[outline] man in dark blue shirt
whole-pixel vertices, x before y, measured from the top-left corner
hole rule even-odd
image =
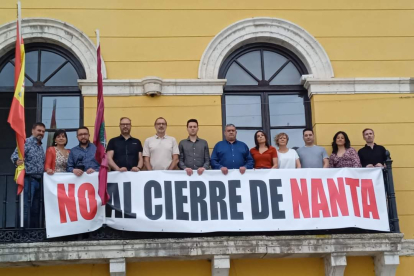
[[[224,175],[227,175],[229,169],[238,169],[242,175],[248,169],[253,169],[254,165],[254,161],[250,153],[249,149],[245,143],[237,140],[236,137],[237,133],[236,128],[233,124],[228,124],[225,128],[224,134],[225,140],[218,142],[215,146],[211,158],[211,165],[212,169],[221,170]]]
[[[71,149],[68,159],[67,172],[73,172],[76,176],[81,176],[85,170],[88,175],[92,173],[99,170],[100,164],[95,160],[96,147],[94,144],[90,143],[89,138],[90,136],[88,127],[82,127],[77,130],[77,136],[79,143],[79,145]]]

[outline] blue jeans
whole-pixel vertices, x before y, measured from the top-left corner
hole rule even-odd
[[[25,176],[24,181],[24,227],[29,228],[39,228],[40,204],[40,179],[35,178],[31,176]],[[30,210],[30,226],[29,223],[29,208]]]

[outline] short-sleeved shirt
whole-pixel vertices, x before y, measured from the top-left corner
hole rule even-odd
[[[318,146],[315,145],[311,146],[304,146],[298,149],[297,152],[299,156],[302,168],[323,168],[324,163],[324,159],[329,159],[329,157],[325,149],[325,148]]]
[[[294,149],[290,149],[285,153],[281,153],[283,152],[278,151],[278,165],[279,169],[295,169],[296,167],[296,160],[300,158],[299,157],[297,153]]]
[[[145,140],[143,151],[143,156],[150,157],[150,162],[153,170],[164,170],[168,169],[172,161],[172,157],[174,154],[179,155],[179,150],[178,145],[175,138],[170,136],[165,135],[164,137],[159,137],[156,135],[150,137]]]
[[[132,137],[126,139],[121,135],[111,139],[108,144],[107,148],[107,152],[110,151],[114,151],[113,159],[116,165],[121,168],[126,167],[128,171],[134,167],[138,166],[139,158],[139,152],[142,152],[143,150],[140,140]]]
[[[365,167],[370,164],[374,165],[374,166],[379,163],[383,165],[384,165],[387,158],[386,155],[386,150],[383,146],[375,144],[373,148],[369,147],[371,146],[366,145],[358,151],[358,155],[360,159],[362,167]]]
[[[267,150],[265,152],[261,153],[255,147],[250,149],[250,152],[253,158],[255,163],[254,168],[257,169],[261,169],[266,168],[264,169],[272,168],[273,166],[273,158],[277,158],[278,157],[277,150],[273,146],[269,146]]]

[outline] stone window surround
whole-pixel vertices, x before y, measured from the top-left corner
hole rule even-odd
[[[25,43],[40,42],[52,43],[60,46],[70,51],[79,59],[85,70],[87,79],[92,79],[96,80],[97,74],[97,69],[96,46],[87,35],[72,25],[65,22],[54,19],[46,18],[23,18],[22,21],[21,31]],[[16,35],[16,21],[13,21],[0,26],[0,56],[4,55],[8,51],[15,47]],[[106,69],[104,61],[102,64],[102,73],[104,78],[106,78]]]

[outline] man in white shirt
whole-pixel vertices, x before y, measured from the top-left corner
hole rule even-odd
[[[179,158],[179,150],[178,145],[175,138],[165,134],[167,127],[167,121],[162,117],[160,117],[155,120],[154,126],[156,130],[156,135],[148,138],[145,141],[143,151],[144,163],[148,171],[149,170],[174,170],[178,164]]]

